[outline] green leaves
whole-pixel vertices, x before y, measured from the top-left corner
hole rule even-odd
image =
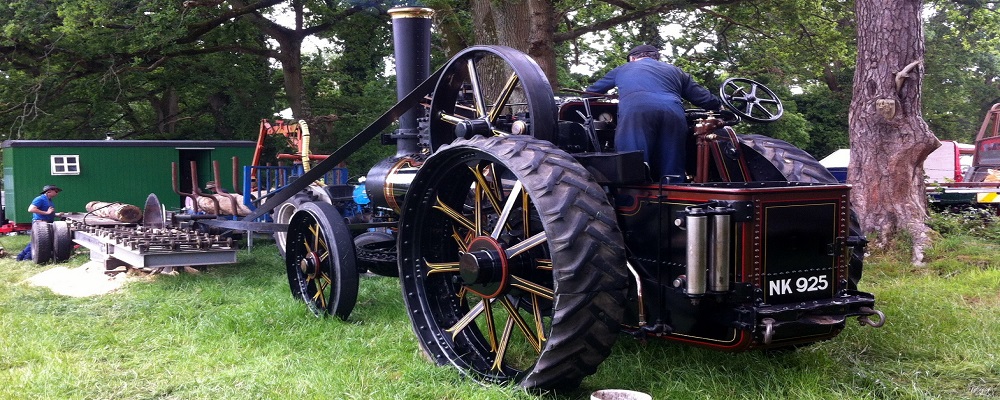
[[[0,71],[5,71],[9,78],[0,94],[0,117],[11,138],[30,139],[103,139],[108,132],[120,137],[170,138],[202,135],[207,139],[215,132],[229,137],[240,123],[226,120],[224,111],[230,102],[237,102],[240,110],[254,110],[247,136],[252,135],[257,119],[270,113],[272,104],[240,100],[259,95],[270,98],[274,91],[267,73],[268,65],[253,57],[212,49],[237,43],[261,48],[265,45],[257,31],[241,28],[245,23],[231,21],[218,28],[198,31],[195,41],[182,41],[218,12],[191,11],[182,2],[170,0],[88,0],[44,1],[17,0],[0,5],[0,28],[5,34],[0,39]]]

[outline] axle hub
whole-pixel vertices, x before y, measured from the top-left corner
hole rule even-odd
[[[492,298],[506,291],[509,263],[501,244],[489,237],[484,236],[475,238],[470,244],[467,252],[461,253],[459,261],[460,275],[468,289],[485,298]]]
[[[316,253],[310,251],[301,261],[299,267],[302,273],[309,278],[315,278],[320,262],[319,258]]]
[[[470,119],[468,120],[464,120],[458,123],[455,128],[455,136],[458,138],[463,138],[468,139],[476,135],[483,136],[492,136],[492,130],[490,124],[486,120],[480,119]]]

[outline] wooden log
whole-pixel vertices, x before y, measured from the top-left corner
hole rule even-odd
[[[121,222],[132,223],[138,222],[142,219],[143,211],[136,206],[128,204],[115,202],[113,203],[97,201],[91,201],[86,206],[86,210],[96,216],[116,220]]]
[[[235,215],[244,216],[249,214],[251,210],[243,204],[243,196],[236,194],[215,194],[198,198],[199,208],[206,213],[220,215]],[[220,209],[216,209],[216,202]],[[214,197],[216,201],[213,201],[211,197]]]

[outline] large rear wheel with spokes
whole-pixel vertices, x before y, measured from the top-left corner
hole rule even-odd
[[[605,193],[572,157],[546,142],[523,136],[499,138],[474,137],[445,146],[427,160],[408,191],[401,219],[400,244],[400,271],[407,311],[422,347],[438,364],[455,366],[464,373],[486,382],[514,382],[529,388],[576,387],[585,376],[592,374],[609,353],[620,329],[627,280],[622,236]]]

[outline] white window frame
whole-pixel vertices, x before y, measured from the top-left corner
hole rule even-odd
[[[80,175],[80,155],[50,155],[50,169],[51,175]]]

